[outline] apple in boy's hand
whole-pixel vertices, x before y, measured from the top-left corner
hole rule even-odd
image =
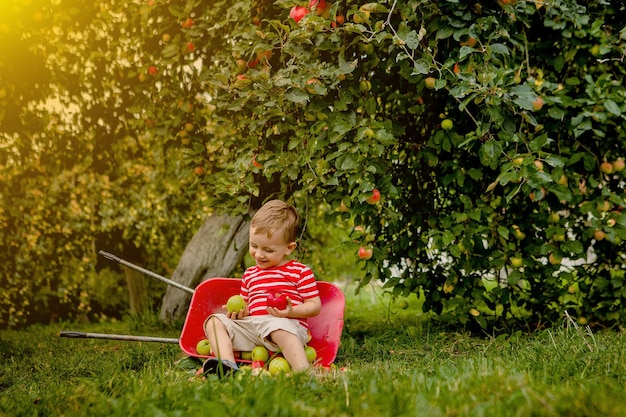
[[[275,357],[269,364],[268,369],[271,374],[274,375],[281,373],[285,373],[290,372],[291,368],[288,362],[285,358],[281,357]]]
[[[245,301],[241,295],[232,295],[228,300],[226,305],[227,307],[228,312],[234,312],[236,313],[241,311],[245,309],[246,305]]]
[[[316,349],[311,346],[306,346],[305,348],[305,352],[307,359],[309,363],[313,363],[316,359],[317,358],[317,354]]]
[[[202,339],[197,343],[196,350],[199,355],[204,356],[209,356],[211,353],[211,347],[209,341],[206,339]]]
[[[252,362],[253,361],[267,362],[269,358],[269,353],[267,349],[263,346],[257,346],[252,350],[251,355]]]
[[[269,292],[267,298],[267,306],[275,308],[279,310],[283,310],[287,308],[287,295],[279,292]]]

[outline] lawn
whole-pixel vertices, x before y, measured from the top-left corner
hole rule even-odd
[[[430,416],[626,416],[626,340],[622,332],[593,332],[568,320],[553,328],[535,332],[481,337],[437,325],[419,312],[416,300],[412,299],[406,310],[384,298],[370,297],[367,290],[354,297],[351,290],[346,294],[348,299],[342,343],[334,368],[327,372],[274,377],[242,375],[221,381],[213,377],[202,379],[195,376],[195,369],[182,355],[177,345],[154,343],[58,338],[58,331],[70,329],[89,332],[136,334],[177,338],[178,328],[163,326],[153,318],[129,319],[115,323],[85,324],[60,324],[33,327],[20,331],[0,331],[0,415],[13,416],[191,416]]]

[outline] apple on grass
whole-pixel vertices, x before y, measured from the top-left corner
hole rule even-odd
[[[246,305],[246,304],[242,296],[237,294],[238,295],[234,295],[229,298],[226,305],[228,312],[239,312],[245,309]]]
[[[291,366],[285,358],[281,357],[275,357],[269,364],[268,369],[271,375],[276,375],[282,373],[286,373],[291,370]]]
[[[253,369],[262,368],[265,366],[265,362],[261,361],[252,361],[251,366]]]
[[[306,346],[305,348],[305,352],[307,359],[309,363],[314,363],[317,358],[317,353],[316,349],[311,346]]]
[[[206,339],[202,339],[197,343],[196,348],[198,355],[205,356],[210,356],[211,354],[211,347],[209,341]]]

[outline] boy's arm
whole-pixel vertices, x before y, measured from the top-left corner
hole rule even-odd
[[[291,300],[288,296],[287,301],[287,306],[284,310],[280,310],[270,307],[267,308],[268,313],[277,317],[300,318],[306,318],[315,316],[319,314],[322,305],[320,296],[318,296],[309,299],[305,299],[302,304],[296,306],[292,305]]]

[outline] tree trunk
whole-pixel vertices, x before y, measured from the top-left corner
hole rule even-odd
[[[147,311],[149,298],[144,276],[142,273],[130,268],[124,267],[123,269],[126,277],[129,294],[130,309],[132,314],[139,315]]]
[[[206,220],[188,244],[185,249],[171,279],[188,287],[195,288],[200,282],[213,277],[229,277],[232,272],[241,261],[248,249],[249,223],[243,216],[213,215]],[[185,318],[191,298],[189,293],[170,286],[166,291],[161,308],[160,319],[167,322]]]

